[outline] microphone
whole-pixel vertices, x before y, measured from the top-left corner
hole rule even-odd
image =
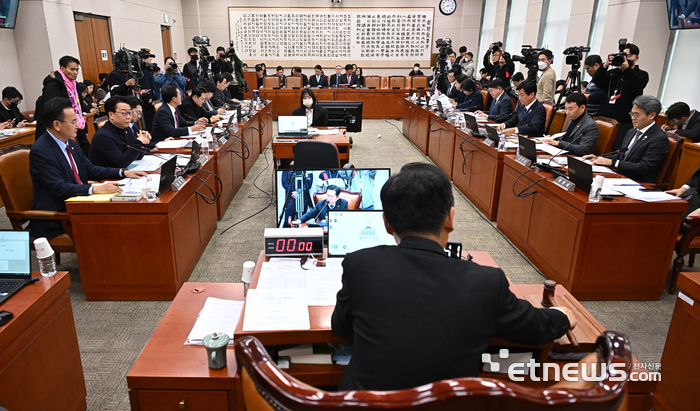
[[[615,151],[603,154],[597,157],[606,157],[611,156],[616,154],[620,154],[624,153],[629,150],[629,147],[624,147]]]

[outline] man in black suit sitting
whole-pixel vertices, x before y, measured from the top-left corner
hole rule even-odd
[[[503,130],[503,134],[507,136],[514,134],[521,134],[533,137],[540,137],[544,135],[546,119],[546,111],[544,107],[536,98],[537,86],[534,81],[523,81],[517,88],[520,103],[520,107],[509,120],[497,126],[497,130]]]
[[[163,103],[156,113],[153,123],[151,132],[152,136],[152,144],[174,137],[180,137],[189,135],[191,131],[203,131],[209,119],[204,118],[200,118],[195,122],[186,120],[180,112],[178,108],[182,103],[182,95],[174,82],[163,87],[162,92]]]
[[[518,298],[510,291],[508,280],[501,269],[481,266],[470,261],[448,257],[445,251],[449,234],[454,228],[454,199],[450,179],[433,164],[409,163],[386,182],[381,191],[385,228],[395,239],[399,246],[380,246],[348,254],[343,261],[342,285],[331,320],[332,329],[335,334],[354,341],[354,352],[339,385],[339,390],[397,390],[411,388],[445,379],[478,376],[481,368],[482,354],[486,353],[492,337],[504,338],[513,343],[537,346],[553,341],[575,325],[575,321],[568,310],[534,308],[528,301]]]
[[[32,145],[29,156],[29,168],[33,185],[32,209],[66,212],[65,199],[76,196],[86,196],[92,194],[105,194],[122,192],[121,188],[113,182],[101,184],[89,184],[88,181],[98,181],[108,179],[118,179],[123,177],[136,178],[147,175],[142,171],[130,171],[125,169],[100,167],[93,164],[84,154],[74,139],[77,133],[77,121],[76,114],[69,99],[61,97],[55,97],[43,103],[42,109],[43,123],[46,127],[45,133]],[[58,220],[33,220],[30,224],[31,237],[45,237],[50,239],[66,233]]]
[[[126,97],[120,96],[114,96],[107,100],[104,107],[109,119],[94,135],[89,156],[90,161],[97,166],[125,168],[135,160],[143,157],[143,151],[150,142],[150,135],[145,131],[139,131],[138,137],[135,137],[134,132],[130,129],[130,125],[133,111]]]
[[[651,183],[655,182],[658,171],[670,148],[670,144],[666,132],[656,125],[655,118],[661,111],[662,107],[660,101],[651,95],[642,95],[634,99],[632,109],[630,113],[633,128],[625,136],[619,151],[609,158],[597,157],[590,155],[583,158],[591,158],[594,164],[614,168],[619,174],[642,183]]]
[[[542,139],[543,142],[567,151],[572,155],[577,156],[583,156],[593,153],[599,134],[599,129],[597,123],[593,119],[586,111],[587,99],[583,93],[574,93],[567,96],[565,104],[565,112],[569,122],[564,135],[558,139],[546,138]]]
[[[346,64],[345,69],[346,73],[341,75],[339,82],[340,86],[346,86],[350,87],[358,85],[358,78],[356,74],[354,74],[352,64]]]
[[[291,223],[293,226],[297,226],[311,219],[314,219],[318,222],[326,219],[329,210],[348,210],[348,203],[346,200],[339,198],[341,190],[336,186],[332,185],[328,187],[326,194],[326,199],[318,202],[315,207],[296,220]]]
[[[505,122],[507,120],[512,116],[513,108],[512,102],[509,95],[504,90],[504,86],[502,81],[497,78],[486,85],[491,96],[492,97],[490,110],[484,111],[476,111],[475,113],[478,117],[487,118],[492,121],[499,123]]]
[[[315,75],[310,77],[308,86],[310,87],[325,88],[329,87],[328,78],[323,74],[322,65],[316,65],[314,69],[315,71]]]

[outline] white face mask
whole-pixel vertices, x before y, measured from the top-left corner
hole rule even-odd
[[[538,62],[538,67],[540,70],[544,70],[547,66],[547,63],[545,62]]]
[[[311,99],[304,99],[303,102],[304,106],[308,108],[310,108],[313,104],[313,100]]]

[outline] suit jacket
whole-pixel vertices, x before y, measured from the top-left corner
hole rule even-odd
[[[471,112],[484,109],[484,104],[483,97],[480,91],[476,90],[469,95],[462,93],[466,98],[456,106],[459,111],[467,111]]]
[[[202,106],[197,106],[192,99],[192,97],[187,97],[182,101],[182,105],[178,107],[179,110],[183,117],[189,122],[196,122],[200,118],[209,118],[218,114],[215,110],[213,111],[208,111]]]
[[[316,76],[315,74],[309,77],[309,82],[308,84],[312,87],[318,87],[325,88],[329,87],[328,81],[328,77],[324,75],[320,75],[320,81],[317,81]]]
[[[599,134],[599,129],[597,123],[589,114],[584,112],[573,130],[569,134],[568,125],[564,130],[568,133],[559,140],[559,148],[570,152],[570,154],[577,156],[582,156],[593,153]]]
[[[676,132],[677,135],[689,138],[694,142],[700,142],[700,111],[696,111],[691,116],[685,129],[681,129],[679,128]]]
[[[616,167],[617,172],[629,178],[642,183],[651,183],[655,182],[657,173],[661,164],[668,153],[670,146],[666,132],[664,131],[654,123],[638,140],[626,153],[618,153],[611,157],[615,169]],[[635,135],[638,129],[632,128],[625,136],[622,143],[621,148],[628,147]]]
[[[324,108],[317,105],[313,110],[313,121],[311,125],[313,127],[323,127],[328,126],[329,121],[328,116],[328,111]],[[293,111],[292,115],[297,116],[306,116],[306,107],[299,107]]]
[[[164,102],[155,114],[152,126],[151,133],[152,139],[150,144],[154,145],[158,142],[162,141],[169,137],[179,137],[188,135],[189,131],[187,127],[194,125],[194,122],[188,122],[180,112],[178,108],[175,109],[178,114],[179,124],[175,124],[175,120],[169,107],[169,104],[165,103]]]
[[[490,337],[500,337],[519,344],[539,346],[563,335],[570,325],[566,316],[555,309],[537,309],[525,300],[519,299],[510,291],[508,281],[502,270],[448,257],[440,245],[433,241],[418,237],[405,237],[398,246],[379,246],[349,254],[343,261],[342,289],[338,293],[331,322],[333,333],[354,340],[354,352],[339,385],[339,390],[386,390],[405,389],[449,378],[478,377],[483,353],[487,352]]]
[[[492,98],[492,102],[490,110],[488,112],[488,119],[495,122],[501,123],[507,120],[512,116],[513,110],[512,102],[508,94],[504,91],[499,97],[498,101]]]
[[[524,107],[516,111],[510,119],[504,123],[507,128],[517,127],[519,133],[532,137],[536,137],[544,135],[546,119],[546,111],[544,106],[539,101],[535,100],[528,111],[524,113]]]
[[[88,157],[91,162],[97,166],[108,167],[125,168],[135,160],[144,157],[143,152],[120,145],[121,142],[130,146],[143,149],[143,143],[136,138],[132,130],[128,127],[125,129],[120,129],[115,126],[108,120],[94,135]]]
[[[326,218],[329,208],[327,204],[327,200],[322,200],[317,203],[315,207],[300,217],[301,222],[305,222],[311,219],[315,219],[319,221],[323,220]],[[333,210],[348,210],[348,202],[340,197],[336,202]]]
[[[350,80],[350,86],[357,85],[359,85],[358,80],[358,78],[356,74],[352,74]],[[347,74],[342,74],[340,77],[340,85],[348,85],[348,79]]]
[[[31,147],[29,158],[29,167],[33,185],[33,201],[32,208],[36,210],[66,211],[65,200],[71,197],[88,195],[90,187],[88,180],[98,181],[108,179],[120,179],[120,173],[119,168],[107,168],[94,165],[89,159],[85,157],[77,142],[71,139],[68,140],[72,156],[76,165],[81,181],[77,181],[71,167],[61,149],[47,131]],[[33,220],[30,224],[30,232],[32,237],[45,237],[50,239],[65,233],[59,221],[45,220]]]
[[[339,81],[341,77],[341,76],[337,74],[333,74],[330,76],[329,85],[331,87],[339,87]]]

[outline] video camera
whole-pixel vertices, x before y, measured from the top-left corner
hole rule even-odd
[[[544,49],[542,48],[534,48],[529,45],[523,45],[521,51],[521,56],[515,55],[511,57],[514,62],[518,62],[525,65],[529,69],[537,68],[538,62],[538,57]]]
[[[123,47],[121,47],[118,51],[113,53],[113,67],[123,72],[129,78],[139,79],[143,76],[141,59],[140,55],[136,52]]]
[[[570,47],[564,50],[563,54],[567,56],[566,59],[566,64],[571,65],[574,70],[580,68],[580,64],[583,59],[583,52],[590,52],[590,47],[577,46],[579,47]]]
[[[611,60],[611,65],[614,66],[618,67],[623,64],[626,60],[627,57],[625,52],[624,51],[627,45],[627,39],[625,38],[621,38],[618,42],[618,46],[619,52],[615,54],[614,55],[612,62]]]

